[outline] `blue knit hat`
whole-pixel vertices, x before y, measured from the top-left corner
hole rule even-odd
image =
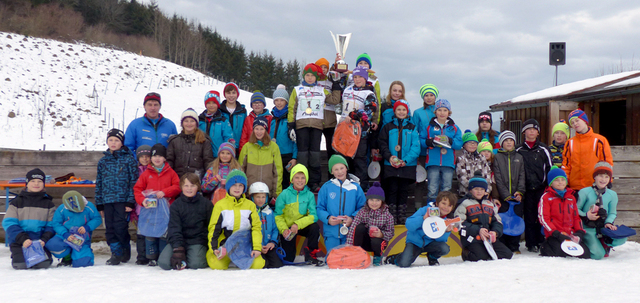
[[[451,111],[451,106],[449,101],[445,99],[440,99],[436,101],[435,106],[435,110],[436,110],[440,108],[445,108]]]
[[[288,102],[289,100],[289,95],[284,84],[279,84],[273,94],[273,98],[272,98],[274,101],[279,98],[283,99]]]
[[[253,104],[255,102],[262,102],[266,108],[266,103],[264,94],[258,91],[256,91],[252,94],[251,98],[251,102],[249,103]]]
[[[360,76],[368,80],[368,70],[366,67],[360,66],[356,66],[353,71],[353,75],[356,76]]]
[[[230,188],[237,183],[242,183],[240,184],[244,185],[243,194],[247,191],[247,178],[245,173],[240,170],[236,169],[234,169],[227,175],[226,180],[225,190],[229,193]]]
[[[571,120],[575,118],[578,118],[584,121],[585,121],[586,124],[589,124],[589,121],[587,116],[585,112],[579,109],[576,109],[571,112],[568,117],[569,124],[571,124]]]
[[[550,171],[549,172],[547,177],[548,181],[548,184],[551,185],[555,179],[561,177],[567,179],[567,175],[566,174],[563,170],[556,166],[552,166]]]
[[[255,128],[257,126],[262,126],[266,129],[268,129],[268,123],[267,119],[263,116],[260,116],[255,118],[253,124],[253,128]]]
[[[369,69],[373,68],[372,67],[371,59],[369,55],[366,53],[362,53],[364,54],[359,55],[356,60],[356,66],[360,61],[364,61],[369,64]]]
[[[474,173],[473,177],[469,180],[469,183],[468,190],[472,190],[473,188],[480,187],[485,189],[485,192],[488,188],[488,184],[486,180],[482,175],[482,174],[480,170],[476,170]]]
[[[420,89],[420,94],[422,99],[424,99],[424,97],[427,93],[431,93],[434,94],[436,99],[437,99],[439,92],[438,88],[434,85],[432,84],[424,84]]]

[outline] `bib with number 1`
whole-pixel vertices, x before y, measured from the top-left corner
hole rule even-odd
[[[369,90],[355,90],[352,86],[348,86],[344,91],[342,97],[343,105],[341,117],[347,117],[351,111],[364,110],[365,101],[368,96],[375,93]]]
[[[296,86],[296,92],[298,101],[298,105],[296,115],[296,120],[301,119],[307,119],[311,118],[316,119],[324,119],[324,108],[325,94],[323,86],[315,86],[311,87],[305,86]]]

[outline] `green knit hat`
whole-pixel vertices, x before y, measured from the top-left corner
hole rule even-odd
[[[344,164],[347,168],[348,170],[348,165],[346,159],[342,156],[337,154],[333,154],[329,160],[328,164],[329,169],[329,173],[332,173],[332,169],[335,164]]]
[[[305,178],[305,184],[307,184],[309,179],[308,172],[307,168],[302,164],[298,163],[291,169],[290,178],[290,180],[291,184],[295,175],[295,174],[300,173],[300,172],[304,174]]]
[[[439,92],[438,88],[435,85],[431,84],[424,84],[420,89],[420,94],[422,99],[424,99],[424,95],[425,97],[426,93],[430,93],[434,94],[436,99],[437,99]]]
[[[364,54],[359,55],[356,60],[356,66],[360,61],[364,61],[369,64],[369,69],[373,68],[372,67],[371,57],[366,53],[362,53]]]
[[[86,199],[78,192],[74,190],[65,193],[63,196],[62,202],[66,209],[72,211],[72,212],[81,213],[84,209],[86,205]]]
[[[569,124],[568,126],[565,122],[565,120],[561,119],[560,122],[557,123],[553,126],[552,131],[552,135],[556,133],[558,131],[562,131],[566,134],[567,138],[567,140],[570,136],[570,131]]]
[[[478,143],[478,140],[476,135],[469,130],[467,129],[463,135],[462,137],[463,145],[468,142],[474,142]]]
[[[483,139],[478,145],[477,152],[480,153],[483,151],[488,151],[493,152],[493,147],[490,142],[486,139]]]
[[[226,180],[225,190],[229,193],[230,188],[237,183],[240,183],[244,185],[243,194],[247,191],[247,177],[245,173],[238,169],[234,169],[227,175]]]

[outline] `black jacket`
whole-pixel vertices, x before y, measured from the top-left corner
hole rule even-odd
[[[524,162],[525,173],[526,183],[525,181],[527,191],[533,191],[547,187],[547,175],[551,168],[551,155],[547,145],[537,140],[532,149],[525,142],[516,148],[517,152],[522,155]]]
[[[195,196],[190,198],[182,194],[174,201],[170,207],[170,220],[168,226],[168,241],[172,248],[182,247],[185,248],[189,245],[194,245],[198,244],[207,246],[208,227],[213,207],[212,202],[205,198],[199,193]]]
[[[211,140],[207,134],[206,139],[203,143],[199,144],[195,142],[195,134],[187,135],[181,132],[180,134],[171,136],[168,140],[167,156],[166,157],[168,163],[175,171],[179,177],[181,177],[188,172],[196,173],[201,179],[208,168],[206,165],[213,161],[214,157],[212,149]]]

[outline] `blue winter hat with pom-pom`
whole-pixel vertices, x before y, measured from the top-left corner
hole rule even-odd
[[[372,199],[378,199],[384,202],[385,200],[385,195],[384,191],[381,187],[381,186],[380,182],[374,182],[372,188],[371,186],[367,192],[366,197],[367,200]]]

